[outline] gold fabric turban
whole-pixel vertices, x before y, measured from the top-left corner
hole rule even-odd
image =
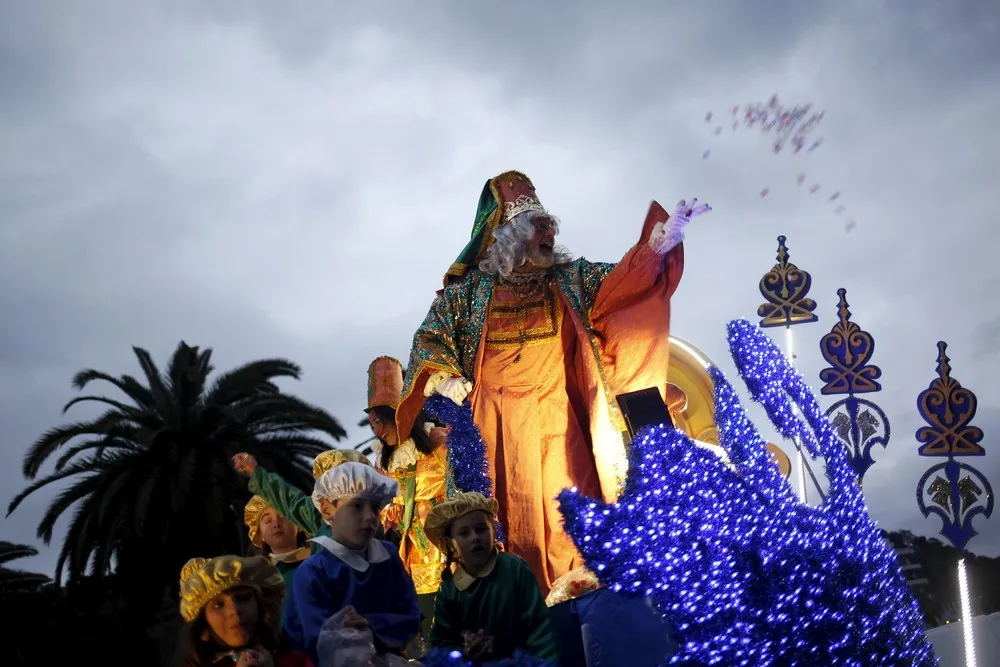
[[[278,570],[263,557],[242,557],[227,555],[210,559],[193,558],[183,566],[180,576],[180,614],[187,623],[193,622],[211,599],[230,589],[244,586],[254,589],[262,606],[262,617],[268,622],[276,625],[279,619],[279,610],[285,594],[284,582]]]
[[[259,549],[263,547],[262,540],[259,529],[259,524],[262,514],[271,507],[262,497],[255,495],[249,501],[245,507],[244,514],[244,521],[248,529],[248,533],[251,544],[255,547]]]
[[[359,452],[353,449],[333,449],[323,452],[315,457],[313,465],[313,476],[316,480],[327,471],[345,462],[353,462],[362,463],[372,466],[371,461]]]
[[[476,511],[482,511],[495,518],[498,512],[498,501],[494,498],[488,498],[477,492],[456,493],[451,499],[432,508],[426,519],[424,529],[426,537],[442,551],[447,550],[444,538],[450,524],[461,517]]]

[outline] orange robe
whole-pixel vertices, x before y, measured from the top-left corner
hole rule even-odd
[[[569,486],[612,502],[617,496],[626,474],[625,445],[628,436],[614,397],[619,394],[655,386],[666,396],[670,300],[683,272],[683,245],[679,245],[660,256],[646,244],[654,224],[668,220],[665,210],[653,202],[638,242],[617,265],[592,263],[581,258],[551,271],[551,282],[541,290],[510,286],[474,269],[441,291],[414,339],[402,402],[396,412],[399,433],[408,434],[424,401],[423,390],[430,375],[439,370],[474,381],[471,399],[474,421],[482,433],[508,539],[508,549],[527,560],[546,594],[554,580],[580,565],[578,554],[563,530],[556,495]]]

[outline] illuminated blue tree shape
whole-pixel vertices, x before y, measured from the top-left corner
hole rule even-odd
[[[762,404],[778,431],[788,439],[799,438],[813,457],[824,457],[831,491],[818,508],[800,503],[771,460],[764,441],[750,421],[730,384],[716,367],[710,369],[715,385],[716,423],[734,469],[671,427],[644,429],[630,448],[630,471],[619,502],[608,505],[566,490],[560,496],[566,527],[590,567],[611,589],[631,597],[645,596],[673,626],[681,650],[669,664],[736,666],[820,665],[921,667],[938,664],[923,631],[922,615],[903,578],[895,555],[868,514],[856,478],[845,452],[810,389],[773,342],[751,323],[740,319],[729,324],[729,342],[734,361],[754,400]],[[801,410],[805,423],[795,415],[793,404]]]

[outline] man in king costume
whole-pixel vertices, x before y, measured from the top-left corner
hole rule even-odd
[[[705,205],[681,202],[673,217],[653,201],[635,246],[616,265],[575,259],[555,243],[559,222],[543,208],[530,179],[512,170],[489,180],[482,191],[470,242],[446,274],[445,284],[415,336],[401,403],[397,411],[397,430],[402,438],[409,434],[426,397],[438,393],[460,404],[469,398],[475,422],[481,432],[509,549],[527,561],[545,594],[557,578],[584,564],[564,529],[556,497],[563,488],[574,487],[593,497],[614,501],[625,478],[627,429],[615,399],[618,394],[656,386],[667,397],[670,301],[683,272],[683,228],[692,216],[711,209]]]

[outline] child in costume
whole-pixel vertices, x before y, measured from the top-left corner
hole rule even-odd
[[[185,563],[180,575],[180,613],[185,622],[181,642],[181,664],[185,667],[313,667],[314,663],[306,652],[289,650],[285,645],[278,630],[279,610],[285,594],[284,582],[278,571],[263,557],[242,557],[227,555],[210,559],[194,558]]]
[[[322,548],[302,564],[295,573],[285,611],[283,628],[293,647],[308,651],[318,662],[317,645],[325,622],[329,619],[349,630],[370,630],[377,652],[399,654],[420,631],[421,615],[413,585],[393,545],[375,538],[379,513],[398,492],[398,483],[380,474],[370,465],[348,462],[327,471],[317,479],[312,498],[315,506],[329,526],[329,535],[320,535],[312,540]]]
[[[313,504],[310,496],[286,481],[281,476],[263,469],[252,455],[242,452],[235,455],[232,460],[234,466],[239,473],[249,477],[248,487],[251,492],[262,498],[265,502],[307,534],[314,536],[330,536],[329,527]],[[333,449],[322,453],[313,460],[313,476],[316,480],[326,471],[345,462],[356,462],[371,466],[371,462],[358,451],[351,449]],[[313,542],[312,553],[322,548]]]
[[[399,555],[414,583],[425,620],[424,634],[428,633],[434,606],[434,595],[438,589],[445,560],[444,555],[424,534],[424,521],[433,507],[445,501],[447,493],[447,429],[439,427],[424,414],[417,420],[421,428],[414,429],[411,437],[400,443],[396,429],[396,412],[403,385],[403,370],[399,361],[390,357],[379,357],[370,364],[368,371],[368,406],[366,410],[373,433],[379,438],[376,448],[376,468],[399,482],[400,492],[383,513],[382,519],[384,530],[397,529],[401,536]]]
[[[269,559],[282,576],[287,586],[290,586],[292,576],[295,570],[310,554],[310,550],[306,543],[307,534],[272,507],[261,496],[253,496],[245,507],[244,518],[250,541],[255,550]]]
[[[525,561],[518,556],[500,551],[494,537],[498,500],[475,493],[458,493],[450,500],[432,509],[425,524],[425,532],[447,555],[448,565],[436,598],[435,611],[430,640],[433,647],[462,651],[467,659],[481,661],[511,658],[517,650],[554,663],[560,658],[556,640],[538,583]]]

